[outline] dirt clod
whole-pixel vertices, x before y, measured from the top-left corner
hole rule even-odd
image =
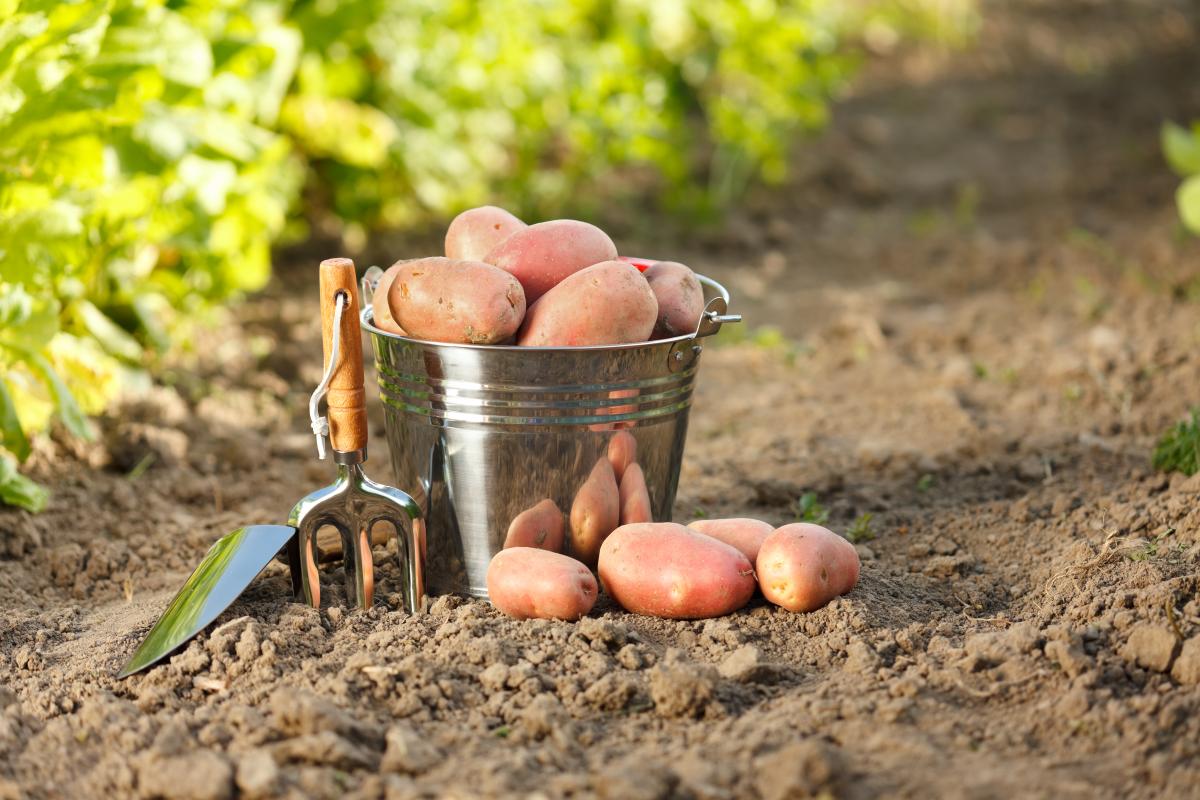
[[[1158,672],[1168,672],[1179,648],[1179,644],[1174,633],[1169,629],[1155,624],[1139,624],[1132,629],[1122,653],[1126,659],[1144,668]]]
[[[756,780],[755,785],[763,800],[790,800],[794,798],[814,797],[824,792],[835,794],[839,788],[844,770],[844,760],[837,748],[815,739],[807,739],[783,747],[755,761]]]

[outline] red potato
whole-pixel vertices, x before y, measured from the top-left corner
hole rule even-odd
[[[703,290],[694,272],[686,266],[678,262],[662,261],[649,266],[643,273],[656,298],[658,306],[658,315],[653,334],[654,339],[659,339],[694,333],[700,321],[705,305]]]
[[[600,457],[573,500],[569,521],[572,550],[574,556],[590,567],[594,567],[603,541],[620,523],[620,499],[619,490],[611,464],[607,457]]]
[[[532,225],[516,231],[497,245],[482,259],[511,273],[520,281],[525,291],[527,301],[531,304],[567,277],[591,265],[617,258],[617,250],[611,239],[600,229],[588,223],[574,220],[553,220]]]
[[[518,344],[524,346],[581,346],[640,342],[648,340],[657,319],[657,302],[648,284],[635,267],[621,261],[605,261],[586,268],[567,277],[530,306],[518,336]]]
[[[742,553],[727,544],[674,523],[644,523],[620,526],[606,539],[600,551],[599,574],[603,587],[623,608],[634,613],[674,619],[701,619],[729,614],[745,605],[754,593],[756,586],[752,565]]]
[[[775,530],[763,543],[756,561],[756,568],[763,595],[772,602],[790,611],[811,611],[822,607],[832,599],[851,590],[858,581],[860,563],[853,545],[828,529],[809,523],[793,523]]]
[[[636,463],[631,463],[625,470],[619,484],[620,506],[620,525],[654,522],[649,492],[641,466]]]
[[[400,260],[387,269],[381,277],[372,298],[372,317],[374,325],[384,331],[401,335],[406,335],[404,331],[395,320],[388,304],[389,289],[396,274],[409,260]]]
[[[622,480],[626,468],[637,459],[637,439],[627,431],[618,431],[609,441],[607,453],[618,483]]]
[[[769,523],[749,518],[728,518],[726,519],[701,519],[688,523],[687,527],[714,538],[736,548],[748,558],[752,564],[755,563],[762,544],[774,529]]]
[[[419,259],[402,264],[393,278],[388,294],[388,304],[396,323],[413,337],[434,341],[470,344],[495,344],[513,335],[522,322],[526,309],[524,293],[518,281],[510,274],[487,263],[434,257]]]
[[[598,590],[596,579],[585,565],[565,555],[537,548],[517,547],[502,550],[493,557],[489,565],[486,578],[489,597],[494,606],[502,612],[517,619],[541,618],[546,619],[577,620],[590,612],[596,602]]]
[[[504,209],[489,205],[470,209],[459,214],[449,224],[445,238],[445,253],[447,258],[464,260],[487,261],[486,256],[500,243],[514,233],[528,227],[523,221]]]
[[[564,541],[564,515],[552,498],[547,498],[517,515],[510,524],[503,547],[506,549],[514,547],[532,547],[557,552],[562,552]]]

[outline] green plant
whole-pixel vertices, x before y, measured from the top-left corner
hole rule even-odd
[[[1154,468],[1166,472],[1177,471],[1190,476],[1200,471],[1200,407],[1194,407],[1190,413],[1190,419],[1181,420],[1166,431],[1160,438],[1154,450],[1152,459]]]
[[[863,513],[857,517],[847,531],[846,538],[854,544],[873,540],[877,537],[872,527],[873,513]]]
[[[1185,227],[1193,233],[1200,235],[1200,122],[1193,123],[1190,129],[1169,122],[1164,124],[1161,134],[1163,150],[1169,166],[1184,179],[1176,192],[1176,201],[1180,217]]]
[[[829,513],[820,503],[815,492],[806,492],[795,502],[795,516],[798,521],[814,523],[823,526],[829,520]]]

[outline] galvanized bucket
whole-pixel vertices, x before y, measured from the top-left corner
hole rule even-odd
[[[599,458],[606,458],[611,440],[625,430],[636,439],[637,461],[643,469],[655,521],[670,521],[678,482],[691,402],[704,337],[717,333],[723,323],[741,319],[726,314],[729,295],[723,285],[699,275],[708,303],[698,329],[694,334],[635,344],[586,347],[532,347],[463,345],[421,341],[374,328],[370,304],[361,312],[362,327],[370,334],[385,415],[386,434],[397,485],[413,495],[424,511],[427,533],[426,586],[431,595],[454,593],[487,598],[486,573],[491,557],[502,548],[515,516],[550,498],[566,517]],[[571,553],[569,521],[563,520],[568,532],[565,551]],[[370,297],[374,287],[367,285],[363,297]]]

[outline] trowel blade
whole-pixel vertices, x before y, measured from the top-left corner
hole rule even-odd
[[[251,525],[234,530],[217,541],[172,601],[118,676],[123,678],[147,668],[175,651],[211,623],[237,599],[263,569],[296,534],[296,527],[281,525]]]

